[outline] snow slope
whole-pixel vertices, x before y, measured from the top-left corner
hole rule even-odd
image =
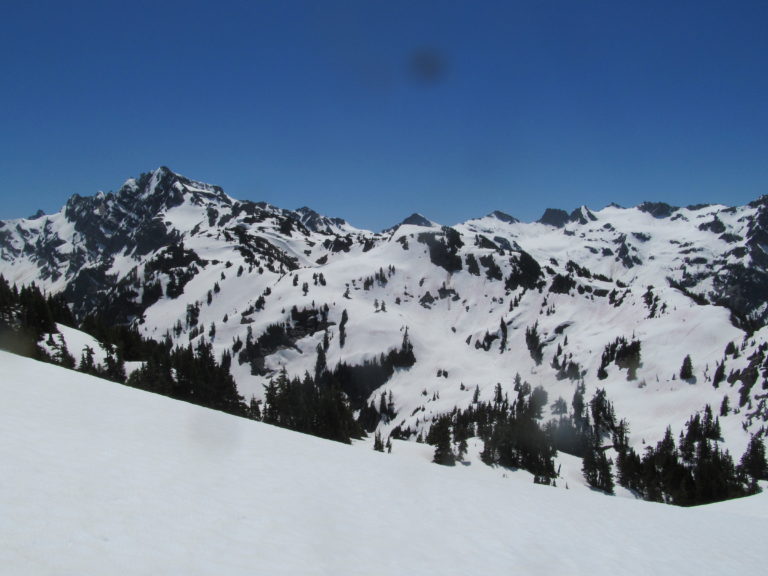
[[[294,433],[167,399],[0,351],[0,568],[4,574],[249,574],[589,574],[593,576],[621,574],[708,574],[761,573],[764,567],[763,533],[768,525],[768,498],[764,496],[692,510],[488,478],[483,480],[413,459],[381,454]]]

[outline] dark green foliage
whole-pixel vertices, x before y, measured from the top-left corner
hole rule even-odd
[[[560,380],[567,379],[574,381],[580,380],[586,372],[582,370],[579,364],[569,359],[567,362],[563,362],[559,367],[556,377]]]
[[[94,375],[98,375],[98,371],[94,362],[94,350],[89,346],[85,346],[81,358],[80,362],[78,366],[78,371],[88,374]]]
[[[325,350],[322,345],[318,344],[316,348],[317,356],[316,355],[315,372],[314,377],[315,381],[319,381],[327,371],[327,366],[326,359]]]
[[[585,418],[585,403],[584,399],[585,387],[584,383],[580,382],[576,387],[572,401],[573,414],[574,422],[580,427]]]
[[[207,262],[203,260],[193,251],[185,248],[182,241],[171,243],[145,265],[144,272],[145,281],[149,281],[154,273],[166,273],[169,279],[166,289],[166,297],[173,299],[177,298],[182,294],[187,283],[198,273],[200,268],[205,266]],[[149,287],[150,294],[144,297],[150,306],[153,298],[159,297],[157,287]]]
[[[20,289],[15,286],[11,287],[2,275],[0,275],[0,349],[41,360],[52,361],[39,345],[44,335],[57,332],[56,323],[72,326],[76,325],[70,310],[61,296],[45,296],[34,283]]]
[[[551,437],[556,449],[578,457],[594,459],[589,465],[599,467],[605,465],[596,453],[603,439],[616,435],[619,431],[622,438],[626,437],[627,423],[623,421],[617,425],[615,421],[614,409],[604,390],[598,389],[589,403],[589,412],[584,400],[585,387],[582,381],[577,385],[572,403],[573,409],[573,417],[562,415],[558,420],[553,420],[547,424],[547,430]],[[593,484],[603,490],[608,490],[608,483],[602,479],[598,483],[595,475],[592,479],[598,484]],[[559,411],[564,415],[566,406],[563,400]],[[590,474],[598,474],[595,469],[590,469]]]
[[[240,416],[247,415],[247,408],[237,390],[236,384],[229,371],[231,360],[226,354],[222,359],[221,363],[217,363],[212,353],[212,346],[201,338],[196,348],[191,345],[171,350],[169,345],[157,346],[144,365],[132,373],[127,382],[130,386],[161,394],[202,406]]]
[[[575,423],[574,419],[568,416],[563,416],[557,419],[552,420],[546,424],[545,430],[551,439],[553,447],[557,450],[578,457],[584,457],[588,447],[587,437],[584,432],[584,430]]]
[[[570,273],[574,274],[579,277],[589,279],[593,277],[592,273],[587,269],[578,265],[577,263],[572,260],[568,260],[566,264],[566,270]],[[601,275],[597,274],[595,276],[596,278]]]
[[[597,374],[599,379],[605,379],[607,375],[606,367],[613,361],[618,367],[627,369],[627,380],[634,380],[636,377],[636,372],[641,364],[641,343],[637,340],[633,340],[629,342],[623,337],[619,337],[614,342],[607,344],[602,354],[601,363]]]
[[[508,333],[507,326],[503,318],[500,321],[500,328],[499,328],[501,336],[500,348],[500,352],[504,352],[506,348],[507,341],[508,337]]]
[[[728,415],[730,410],[728,396],[724,395],[721,405],[720,410],[720,416],[726,416]]]
[[[514,291],[519,287],[527,289],[533,289],[537,287],[542,280],[543,276],[542,268],[536,260],[526,252],[519,251],[517,259],[509,259],[512,266],[512,271],[505,282],[506,289]]]
[[[344,393],[333,379],[325,373],[318,383],[307,373],[302,381],[297,378],[290,379],[284,370],[265,387],[265,398],[263,414],[264,422],[297,431],[341,442],[349,443],[352,438],[359,438],[363,431],[355,420],[351,409]]]
[[[451,434],[451,420],[450,416],[440,416],[432,425],[426,439],[427,443],[435,446],[433,462],[443,465],[453,466],[456,459],[452,449]]]
[[[567,414],[568,409],[566,401],[562,397],[558,397],[558,399],[552,404],[551,408],[554,415],[561,416]]]
[[[476,258],[473,253],[468,253],[465,259],[467,270],[471,275],[479,276],[480,274],[479,266]]]
[[[764,443],[758,435],[753,435],[744,454],[741,459],[739,467],[740,471],[749,476],[755,480],[768,480],[768,463],[766,460],[766,453]]]
[[[690,355],[686,355],[683,361],[680,371],[679,375],[682,380],[689,380],[693,378],[693,374],[692,363]]]
[[[583,465],[582,470],[585,479],[589,485],[596,489],[600,490],[609,494],[613,494],[614,486],[611,469],[611,463],[605,454],[605,449],[601,447],[596,437],[590,443],[583,458]]]
[[[718,388],[725,378],[725,363],[723,362],[718,363],[714,373],[712,381],[713,387]]]
[[[386,355],[382,354],[360,365],[348,365],[343,362],[339,363],[333,371],[331,376],[348,396],[354,408],[362,408],[365,401],[371,393],[385,383],[393,375],[395,368],[409,368],[415,364],[416,360],[406,329],[400,349],[390,350]]]
[[[486,269],[486,277],[490,280],[502,280],[503,275],[501,270],[491,254],[487,254],[480,257],[480,262]]]
[[[348,314],[345,308],[342,313],[341,319],[339,325],[339,342],[340,348],[344,347],[346,340],[346,327],[348,320]]]
[[[653,318],[656,316],[659,302],[659,297],[653,293],[653,285],[648,285],[647,290],[643,296],[643,301],[649,311],[648,317]]]
[[[540,365],[543,359],[543,346],[538,331],[538,321],[534,325],[526,329],[526,342],[530,355],[537,365]]]
[[[121,359],[128,361],[139,361],[148,356],[158,344],[152,340],[145,340],[134,327],[111,323],[103,314],[94,315],[86,316],[80,326],[81,330],[91,335],[107,347],[111,346],[116,350]]]
[[[541,428],[536,421],[540,416],[541,409],[547,402],[546,394],[542,388],[538,387],[532,391],[530,385],[517,378],[515,388],[517,397],[511,408],[502,396],[498,386],[494,404],[481,404],[474,408],[470,408],[470,413],[476,417],[478,434],[484,442],[484,448],[481,457],[485,463],[509,467],[526,469],[546,482],[556,477],[553,458],[557,454],[548,431]]]
[[[576,285],[576,283],[570,275],[564,276],[560,274],[556,274],[552,281],[550,288],[550,292],[555,293],[564,294],[568,294]]]
[[[436,266],[442,267],[448,272],[456,272],[462,269],[462,264],[460,256],[458,256],[458,250],[463,244],[460,234],[454,229],[449,227],[442,227],[442,234],[434,232],[428,232],[420,233],[417,238],[419,242],[426,244],[428,247],[431,262]]]
[[[703,504],[743,496],[756,491],[756,485],[748,483],[734,465],[729,453],[721,451],[718,444],[719,433],[719,422],[712,418],[711,409],[707,405],[702,416],[698,414],[691,417],[686,425],[686,431],[680,435],[680,449],[677,448],[670,428],[666,431],[664,438],[654,447],[648,446],[642,458],[624,442],[616,441],[614,446],[619,454],[617,461],[619,483],[646,499],[685,506]]]
[[[317,308],[313,307],[299,310],[294,306],[291,311],[291,322],[268,325],[264,333],[255,340],[250,332],[243,347],[238,354],[238,362],[242,364],[248,362],[251,366],[251,372],[255,375],[266,375],[265,362],[265,357],[281,349],[295,347],[295,342],[301,338],[328,328],[327,307]]]
[[[601,389],[597,389],[593,397],[590,401],[590,408],[595,439],[598,443],[605,437],[610,435],[615,430],[615,417],[612,403],[608,401],[605,390]]]

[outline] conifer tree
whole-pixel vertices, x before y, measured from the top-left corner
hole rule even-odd
[[[766,460],[766,454],[765,447],[761,439],[757,435],[753,435],[745,452],[741,459],[739,467],[741,471],[756,480],[768,480],[768,463]]]
[[[614,484],[611,472],[611,465],[605,454],[605,450],[601,449],[596,438],[587,452],[583,460],[583,473],[588,485],[612,495],[614,488]]]
[[[345,308],[342,313],[341,319],[339,325],[339,342],[340,348],[344,347],[346,339],[346,325],[348,321],[348,314]]]
[[[374,448],[373,448],[375,451],[384,452],[384,445],[381,436],[380,432],[377,431],[375,434],[374,443]]]
[[[94,351],[91,347],[86,345],[83,350],[80,362],[77,369],[81,372],[93,375],[98,375],[98,371],[94,361]]]
[[[693,374],[692,363],[690,355],[686,355],[684,359],[679,373],[679,377],[683,380],[689,380],[693,378]]]
[[[427,442],[435,446],[433,461],[438,464],[452,466],[455,464],[455,458],[451,444],[451,429],[450,431],[451,422],[449,417],[440,417],[431,427],[427,438]]]

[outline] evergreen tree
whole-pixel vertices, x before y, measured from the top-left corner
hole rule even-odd
[[[427,437],[427,443],[434,445],[435,449],[433,461],[438,464],[452,466],[455,464],[455,458],[451,444],[451,422],[449,417],[444,416],[439,418],[433,423],[431,428]]]
[[[384,452],[384,445],[381,436],[380,432],[377,431],[375,434],[374,443],[374,449],[375,451]]]
[[[80,362],[78,366],[79,371],[87,374],[96,375],[99,373],[94,360],[94,351],[91,347],[86,345],[83,350]]]
[[[348,321],[348,314],[345,308],[342,313],[341,319],[339,325],[339,342],[340,348],[344,347],[346,339],[346,325]]]
[[[613,494],[614,488],[614,483],[611,471],[611,464],[605,454],[605,452],[599,445],[596,438],[583,460],[583,466],[582,470],[585,478],[588,484],[596,489],[601,490],[609,494]]]
[[[683,380],[689,380],[693,378],[693,372],[692,363],[690,355],[686,355],[684,359],[679,373],[679,377]]]
[[[753,435],[745,452],[741,459],[739,467],[741,472],[745,473],[755,480],[768,480],[768,463],[766,460],[766,454],[765,447],[761,439],[757,435]]]
[[[105,364],[102,374],[103,377],[112,381],[121,383],[125,383],[126,377],[124,362],[120,350],[107,345],[107,351],[104,364]]]

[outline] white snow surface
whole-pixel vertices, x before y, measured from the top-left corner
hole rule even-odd
[[[186,404],[0,351],[0,573],[40,575],[78,574],[227,574],[329,574],[470,574],[709,575],[762,573],[765,564],[764,533],[768,525],[768,497],[762,495],[706,507],[687,509],[540,486],[428,464],[414,452],[425,447],[397,442],[392,455],[326,441]]]

